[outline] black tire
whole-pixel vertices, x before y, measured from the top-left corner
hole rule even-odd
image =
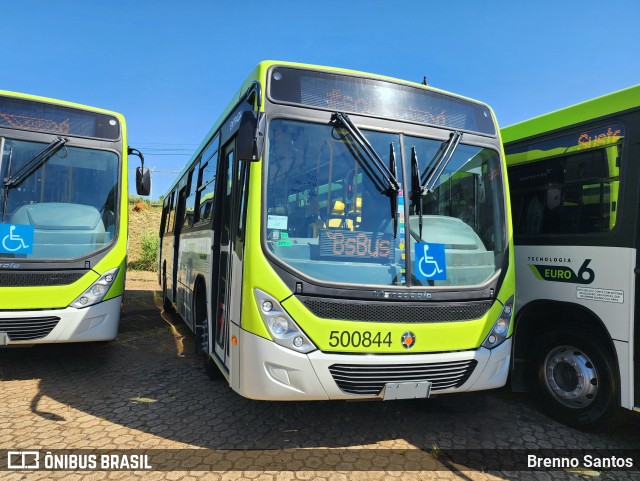
[[[606,426],[619,411],[619,378],[616,366],[610,350],[606,349],[597,338],[586,333],[563,331],[541,340],[538,344],[535,358],[539,396],[542,406],[548,415],[570,426],[584,430],[593,430]]]

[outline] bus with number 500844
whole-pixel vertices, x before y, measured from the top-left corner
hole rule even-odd
[[[136,149],[128,149],[124,118],[117,113],[57,100],[0,90],[0,288],[0,347],[6,346],[66,342],[106,341],[116,337],[124,291],[127,243],[127,153],[143,156]],[[150,173],[143,165],[137,169],[138,194],[148,195],[150,188]]]
[[[269,61],[260,63],[243,84],[165,196],[160,232],[159,279],[166,309],[175,309],[195,334],[195,348],[204,355],[209,377],[223,376],[233,389],[245,397],[268,400],[385,399],[425,398],[437,394],[496,388],[506,384],[511,350],[511,316],[514,300],[514,273],[508,195],[500,138],[494,115],[487,105],[416,83],[361,72],[301,64]]]

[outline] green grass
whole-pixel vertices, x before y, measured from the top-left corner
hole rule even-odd
[[[141,242],[140,255],[138,259],[129,263],[129,267],[136,270],[150,271],[157,272],[157,256],[159,241],[158,236],[148,232],[144,232],[141,237]]]

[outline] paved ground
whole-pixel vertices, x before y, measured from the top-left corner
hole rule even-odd
[[[0,480],[64,479],[69,480],[129,479],[135,478],[171,480],[213,479],[300,480],[450,479],[473,480],[496,479],[640,479],[640,471],[491,471],[498,456],[511,456],[520,459],[528,453],[562,453],[566,449],[640,449],[640,415],[627,412],[620,427],[598,434],[579,432],[556,423],[539,413],[525,395],[515,395],[506,390],[445,396],[426,401],[376,402],[323,402],[289,403],[258,402],[242,399],[221,382],[210,382],[199,359],[192,354],[193,335],[174,317],[161,312],[155,283],[136,273],[128,281],[127,297],[118,340],[107,344],[54,346],[0,350],[0,453],[7,448],[57,453],[110,453],[120,449],[132,449],[131,453],[150,453],[152,466],[163,471],[0,471]]]

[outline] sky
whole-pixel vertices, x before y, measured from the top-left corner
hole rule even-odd
[[[152,198],[159,198],[170,185],[251,70],[262,60],[285,60],[347,68],[419,82],[426,76],[430,85],[485,102],[494,109],[501,127],[640,83],[640,3],[636,0],[600,1],[422,0],[221,1],[213,0],[0,0],[0,46],[1,50],[0,89],[56,98],[120,112],[126,117],[130,145],[142,151],[153,174]],[[130,171],[138,164],[135,156],[130,163]]]

